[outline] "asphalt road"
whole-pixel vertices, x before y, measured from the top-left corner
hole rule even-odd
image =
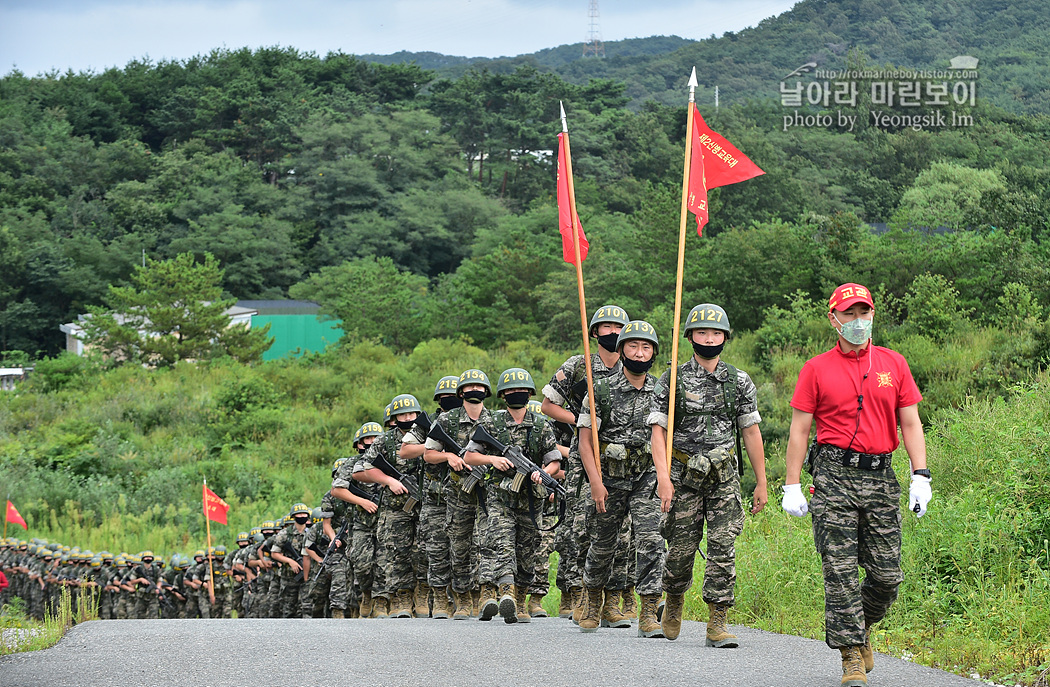
[[[271,685],[438,685],[454,687],[533,685],[577,687],[615,685],[714,687],[837,687],[841,676],[839,655],[821,642],[734,626],[733,631],[742,639],[739,649],[712,649],[704,646],[705,624],[687,621],[678,640],[637,638],[635,629],[604,629],[586,636],[564,618],[537,619],[525,625],[507,625],[497,618],[493,622],[437,620],[207,620],[93,621],[73,628],[59,644],[48,650],[0,657],[0,686],[60,687],[93,685],[244,686],[253,683]],[[874,687],[972,687],[983,683],[879,654],[868,684]]]

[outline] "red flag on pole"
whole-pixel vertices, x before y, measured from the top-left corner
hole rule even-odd
[[[218,522],[222,524],[227,524],[227,515],[229,505],[205,485],[203,487],[203,496],[204,510],[206,517],[210,520]]]
[[[698,235],[702,236],[702,229],[709,219],[707,184],[705,172],[704,148],[700,138],[701,134],[698,125],[699,114],[694,108],[693,130],[691,134],[691,150],[687,204],[687,209],[696,215]]]
[[[25,529],[28,530],[27,524],[21,516],[13,504],[8,499],[6,506],[6,511],[5,522],[14,523],[20,525]]]
[[[710,129],[699,113],[694,103],[694,135],[703,149],[706,183],[706,188],[711,189],[739,182],[765,173],[732,144],[719,134]]]
[[[579,233],[580,258],[582,262],[587,256],[589,244],[583,232],[576,209],[570,199],[568,183],[571,173],[566,152],[565,133],[558,133],[559,142],[557,184],[557,194],[559,214],[559,227],[563,240],[563,257],[565,262],[576,265],[573,237],[573,225],[574,221]]]

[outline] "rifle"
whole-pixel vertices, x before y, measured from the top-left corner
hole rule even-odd
[[[462,459],[467,449],[460,447],[457,443],[445,430],[440,424],[433,424],[427,436],[441,444],[444,450],[455,454]],[[460,481],[459,488],[466,493],[472,493],[476,486],[483,483],[489,472],[487,466],[472,466],[466,476]]]
[[[377,506],[381,505],[382,496],[369,489],[367,489],[359,485],[355,480],[350,479],[347,488],[353,495],[374,502]]]
[[[540,474],[542,486],[546,488],[548,495],[554,494],[563,501],[567,498],[567,491],[556,480],[527,457],[523,453],[519,447],[504,444],[494,437],[482,426],[478,426],[471,438],[475,442],[485,445],[493,449],[511,462],[517,472],[512,488],[515,493],[519,492],[526,478],[537,472]]]
[[[408,499],[403,508],[403,512],[411,512],[416,504],[422,500],[421,488],[419,483],[413,475],[400,472],[398,469],[388,462],[386,458],[382,456],[378,456],[371,461],[373,466],[380,469],[384,474],[395,479],[403,484],[406,488],[408,492]]]
[[[324,569],[333,553],[337,551],[336,542],[343,541],[343,549],[345,553],[347,543],[345,538],[350,524],[350,518],[346,518],[341,528],[336,534],[334,539],[330,542],[318,567],[318,574]]]
[[[430,417],[425,411],[418,414],[414,422],[414,426],[418,426],[423,430],[425,434],[428,433],[432,425],[432,422]]]
[[[300,567],[300,571],[292,581],[293,583],[304,581],[304,572],[302,555],[295,551],[287,541],[282,543],[281,548],[285,555],[294,560]]]
[[[483,444],[495,450],[511,462],[516,472],[511,489],[518,494],[526,478],[537,472],[541,475],[541,483],[547,491],[548,496],[552,494],[557,496],[559,503],[557,521],[549,528],[541,528],[536,518],[536,510],[531,485],[527,489],[530,517],[539,531],[549,531],[555,529],[563,519],[566,508],[568,493],[557,481],[524,455],[519,447],[505,445],[493,436],[482,426],[478,426],[471,438],[476,443]]]

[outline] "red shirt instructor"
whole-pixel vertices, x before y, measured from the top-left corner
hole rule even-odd
[[[932,495],[923,430],[916,405],[922,398],[903,355],[871,343],[874,306],[869,289],[852,283],[837,287],[829,300],[828,320],[839,336],[834,348],[809,360],[801,370],[791,403],[793,412],[786,457],[786,475],[782,507],[797,518],[812,512],[815,546],[823,561],[827,645],[842,652],[842,686],[857,687],[867,684],[866,675],[873,667],[869,628],[885,616],[896,597],[903,576],[900,569],[901,539],[900,488],[892,467],[892,455],[902,439],[912,467],[909,507],[921,518]],[[807,504],[799,479],[804,464],[813,477],[813,503]],[[806,450],[814,421],[816,425],[816,441]],[[858,565],[867,571],[863,584],[859,583]]]

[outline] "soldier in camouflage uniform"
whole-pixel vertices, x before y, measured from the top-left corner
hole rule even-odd
[[[664,373],[657,384],[648,421],[652,428],[652,446],[662,510],[666,513],[661,529],[669,545],[664,571],[663,584],[667,597],[661,625],[665,637],[674,640],[680,632],[685,593],[692,586],[695,557],[707,525],[707,558],[702,595],[709,608],[706,645],[725,649],[738,646],[737,638],[727,630],[727,612],[734,602],[735,568],[735,541],[745,525],[738,469],[740,433],[756,476],[752,513],[758,513],[768,501],[762,437],[758,426],[757,389],[748,374],[723,362],[719,356],[731,331],[726,312],[718,305],[704,304],[694,307],[687,317],[683,335],[693,344],[694,356],[677,368],[672,455],[667,457],[667,440],[671,369]]]
[[[226,566],[228,553],[224,545],[217,545],[209,552],[212,563],[210,570],[213,576],[215,601],[211,607],[210,618],[232,618],[232,606],[231,597],[232,589],[230,571]]]
[[[331,494],[347,503],[353,503],[356,507],[347,512],[346,517],[352,517],[352,540],[349,561],[354,573],[355,583],[360,593],[360,617],[386,617],[389,610],[387,599],[373,596],[373,591],[379,592],[381,581],[377,585],[376,552],[378,544],[376,534],[380,508],[377,504],[352,494],[348,489],[352,482],[357,482],[352,475],[356,457],[342,462],[333,478]],[[354,434],[354,447],[360,458],[384,431],[379,423],[367,422]],[[374,493],[383,487],[361,483],[357,485]]]
[[[197,576],[205,559],[205,550],[198,549],[193,556],[193,562],[188,566],[183,578],[183,583],[187,590],[187,601],[184,611],[184,617],[191,619],[205,617],[210,617],[204,613],[210,614],[210,607],[202,612],[201,597],[202,592],[206,594],[206,589],[202,589],[203,583]]]
[[[417,423],[403,438],[399,454],[402,459],[424,458],[423,471],[423,490],[424,496],[420,514],[420,540],[427,559],[427,590],[419,589],[420,593],[431,590],[433,594],[433,617],[437,619],[449,618],[451,612],[449,600],[452,575],[449,538],[445,523],[447,506],[445,491],[449,470],[447,461],[434,462],[426,461],[426,429]],[[434,420],[443,412],[462,405],[462,399],[457,394],[458,376],[444,376],[437,382],[433,398],[440,405]]]
[[[243,553],[250,543],[249,532],[243,531],[238,533],[237,540],[238,548],[229,551],[224,562],[224,568],[230,573],[229,598],[228,604],[231,611],[236,613],[238,618],[245,618],[245,613],[243,602],[244,591],[243,586],[244,580]]]
[[[424,458],[428,465],[445,466],[444,494],[445,512],[443,524],[448,540],[449,570],[449,591],[455,607],[452,616],[454,620],[468,619],[475,612],[472,592],[482,582],[477,605],[496,606],[496,590],[489,573],[481,580],[479,537],[487,529],[488,511],[485,503],[488,490],[484,481],[468,492],[463,490],[464,478],[471,469],[462,456],[450,451],[435,439],[426,438]],[[491,386],[486,373],[478,369],[467,369],[456,379],[455,400],[442,400],[442,406],[447,407],[434,421],[462,448],[467,446],[470,437],[479,425],[492,432],[492,415],[483,403],[491,394]],[[451,386],[453,377],[439,380],[437,391],[442,391],[442,381]],[[439,564],[438,583],[445,571]],[[493,612],[486,619],[491,619]]]
[[[409,492],[405,485],[376,466],[376,462],[384,461],[404,475],[408,475],[418,481],[421,477],[421,457],[405,461],[398,454],[404,432],[410,430],[422,408],[417,399],[409,394],[400,394],[391,401],[391,416],[398,426],[382,434],[354,464],[352,477],[363,482],[380,484],[388,490],[384,495],[384,508],[380,511],[376,534],[378,543],[377,564],[383,575],[384,595],[390,600],[390,617],[412,617],[414,594],[418,585],[426,580],[427,568],[425,553],[420,547],[418,539],[419,513],[418,501],[422,494]],[[421,609],[417,604],[416,613],[425,617],[428,613],[427,606],[423,603]]]
[[[589,536],[586,529],[586,510],[590,499],[589,486],[579,457],[578,436],[575,430],[583,398],[587,390],[586,367],[583,355],[574,355],[562,364],[542,391],[544,397],[541,406],[542,412],[555,421],[559,434],[558,443],[570,446],[565,471],[565,487],[570,495],[565,520],[556,537],[555,548],[559,553],[557,583],[561,593],[560,616],[572,612],[574,622],[578,622],[582,612],[582,590],[586,551],[589,545]],[[591,353],[591,368],[593,381],[618,373],[621,367],[615,344],[621,330],[630,321],[624,309],[614,305],[606,305],[596,310],[590,321],[590,335],[598,340],[598,351]],[[626,570],[627,549],[621,545],[614,570]],[[625,590],[631,584],[621,575],[621,581],[609,583]]]
[[[547,613],[542,604],[544,597],[549,593],[550,583],[549,576],[550,558],[555,549],[557,533],[563,528],[559,527],[551,529],[545,528],[541,532],[541,548],[533,583],[528,589],[529,597],[528,609],[531,617],[547,617]],[[568,444],[557,443],[557,448],[562,457],[561,465],[563,467],[550,475],[560,482],[565,482],[565,472],[564,468],[569,451]],[[542,412],[542,405],[540,401],[534,399],[529,401],[528,408],[534,413],[546,416]],[[545,505],[545,516],[556,517],[558,508],[552,503],[548,501]],[[547,418],[554,428],[556,440],[560,438],[561,434],[551,420]],[[566,604],[568,600],[568,594],[566,594]]]
[[[531,622],[526,601],[529,588],[533,583],[541,549],[538,516],[542,518],[543,504],[547,497],[547,490],[541,486],[541,475],[536,470],[521,484],[520,476],[509,459],[501,455],[487,455],[481,452],[492,449],[473,440],[466,446],[464,458],[470,465],[491,465],[498,488],[488,501],[488,523],[481,542],[482,581],[497,584],[498,610],[506,623]],[[558,450],[553,430],[547,418],[528,409],[528,400],[536,391],[531,374],[520,368],[511,368],[501,373],[497,384],[497,396],[503,399],[508,408],[493,415],[491,434],[504,445],[518,447],[526,457],[549,474],[560,471],[562,456]],[[483,569],[490,566],[491,570],[488,580]],[[483,617],[487,610],[483,607],[481,611]]]
[[[354,512],[359,509],[355,502],[346,500],[336,495],[334,487],[322,497],[321,512],[321,527],[326,541],[331,542],[349,520],[350,525],[336,545],[326,564],[326,570],[330,578],[327,597],[333,618],[340,619],[348,615],[352,618],[360,615],[360,598],[354,598],[353,593],[355,574],[350,555],[353,535],[352,531]],[[339,468],[349,460],[341,457],[333,467],[332,476],[334,480]],[[379,508],[367,499],[360,499],[370,507]],[[347,491],[343,496],[356,496]]]
[[[271,617],[290,618],[301,615],[300,591],[304,583],[303,567],[301,554],[306,528],[311,518],[311,511],[305,503],[295,503],[290,512],[294,524],[280,531],[275,537],[271,549],[271,558],[281,564],[280,583],[276,613],[272,610]]]
[[[651,431],[647,422],[656,381],[648,372],[660,348],[655,329],[646,321],[631,321],[620,333],[617,346],[622,366],[620,373],[595,382],[595,408],[599,441],[600,469],[596,463],[588,399],[584,398],[578,423],[580,451],[590,486],[591,498],[587,514],[591,540],[587,554],[583,581],[587,598],[584,615],[579,624],[582,632],[595,632],[598,627],[630,627],[631,622],[618,608],[619,597],[605,589],[611,574],[620,532],[625,520],[630,519],[638,558],[637,567],[643,572],[636,585],[642,600],[638,634],[643,637],[662,637],[656,617],[662,590],[661,578],[665,551],[660,532],[660,507],[654,496],[656,477],[650,444]]]
[[[812,505],[814,539],[824,575],[826,643],[841,652],[843,685],[857,687],[867,684],[866,674],[874,665],[869,629],[885,616],[894,601],[903,576],[900,566],[901,540],[900,488],[891,464],[893,451],[899,447],[898,426],[912,467],[909,506],[921,518],[932,495],[922,424],[916,405],[922,398],[903,355],[870,342],[874,305],[869,291],[862,285],[850,283],[839,286],[829,300],[828,320],[839,336],[835,348],[808,361],[801,370],[791,403],[793,413],[787,450],[783,509],[800,518],[809,510],[800,482],[803,463],[813,477],[814,495]],[[807,455],[806,445],[815,420],[817,436]],[[858,579],[858,565],[867,571],[862,585]]]
[[[157,619],[159,615],[158,583],[161,573],[159,567],[154,564],[154,556],[152,551],[147,550],[139,554],[140,564],[135,567],[131,582],[138,585],[137,592],[138,597],[136,601],[135,617],[141,619]]]

